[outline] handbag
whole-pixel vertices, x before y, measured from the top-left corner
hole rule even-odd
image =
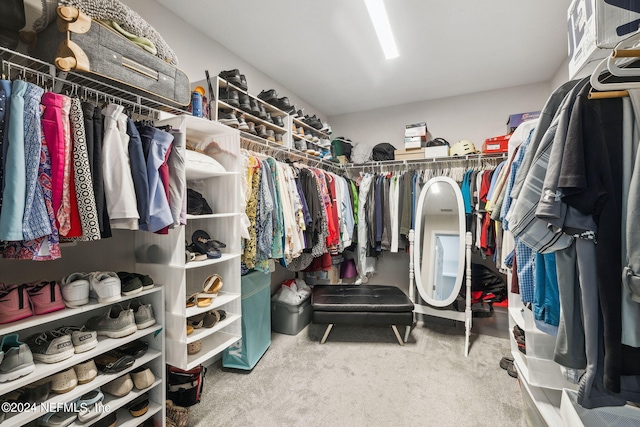
[[[206,372],[206,368],[201,365],[187,371],[168,365],[167,368],[167,399],[172,401],[176,405],[188,408],[200,402],[204,381],[204,376]]]
[[[213,212],[211,208],[202,194],[192,189],[187,189],[187,213],[193,215],[199,215],[212,214]]]

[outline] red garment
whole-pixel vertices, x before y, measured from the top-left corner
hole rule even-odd
[[[495,248],[495,230],[493,226],[493,222],[489,213],[485,211],[482,215],[482,223],[480,237],[480,247],[487,256],[492,256]],[[480,206],[483,211],[487,201],[488,193],[490,188],[493,171],[488,171],[483,174],[480,192],[479,194]]]
[[[337,206],[335,181],[331,175],[326,174],[327,184],[331,201],[330,211],[329,214],[333,223],[333,234],[330,233],[329,238],[327,242],[329,251],[334,254],[337,254],[337,250],[339,243],[339,219]]]
[[[165,195],[170,206],[169,191],[169,167],[167,162],[173,146],[172,144],[168,147],[163,164],[160,166],[159,171],[160,179],[162,183],[163,187],[165,191]],[[169,226],[167,226],[157,231],[156,230],[156,234],[168,234],[169,230]]]

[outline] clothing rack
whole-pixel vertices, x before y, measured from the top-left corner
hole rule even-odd
[[[249,150],[263,153],[271,156],[278,160],[295,160],[310,166],[322,168],[333,172],[337,172],[341,170],[339,165],[328,161],[316,158],[298,150],[280,145],[250,134],[242,133],[240,140],[241,142],[241,147]]]
[[[349,171],[362,172],[379,172],[399,170],[418,169],[452,168],[457,167],[476,167],[480,169],[485,169],[488,167],[494,167],[507,158],[507,153],[500,153],[496,154],[479,154],[453,157],[404,160],[375,161],[362,164],[355,164],[351,163],[342,165],[343,168]]]
[[[161,112],[165,112],[177,115],[188,114],[188,111],[156,101],[97,80],[87,75],[74,72],[61,72],[53,65],[14,51],[0,47],[1,70],[4,78],[11,79],[20,78],[41,86],[48,85],[55,93],[62,93],[66,89],[67,93],[105,101],[129,106],[130,111],[154,120],[160,118]]]

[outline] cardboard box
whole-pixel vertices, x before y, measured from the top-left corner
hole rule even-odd
[[[449,155],[449,148],[448,144],[443,146],[438,146],[426,147],[425,150],[425,158],[439,158],[448,157]]]
[[[618,43],[627,38],[639,28],[640,22],[640,15],[638,11],[638,2],[634,0],[619,2],[621,6],[613,6],[611,0],[573,0],[569,7],[567,16],[568,22],[569,62],[569,78],[573,79],[586,65],[594,61],[600,60],[609,54],[611,49]]]
[[[426,138],[427,132],[427,126],[425,121],[420,123],[412,124],[405,126],[405,137],[414,137],[418,136]]]
[[[482,147],[482,153],[490,154],[491,153],[504,153],[508,152],[508,144],[511,137],[511,134],[503,135],[486,139]]]
[[[425,159],[425,148],[417,148],[419,149],[399,150],[395,150],[395,160],[416,160]]]
[[[405,137],[404,140],[404,148],[407,149],[414,149],[423,147],[426,143],[426,137],[420,136],[416,136],[412,137]]]
[[[534,111],[536,112],[531,112],[515,114],[510,115],[507,122],[507,133],[513,133],[517,127],[523,122],[529,120],[537,119],[540,115],[540,111]]]

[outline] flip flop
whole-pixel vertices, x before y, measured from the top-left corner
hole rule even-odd
[[[202,230],[196,230],[192,236],[192,242],[198,249],[202,253],[206,254],[208,258],[213,259],[220,258],[222,255],[221,251],[215,246],[214,242],[206,232]]]

